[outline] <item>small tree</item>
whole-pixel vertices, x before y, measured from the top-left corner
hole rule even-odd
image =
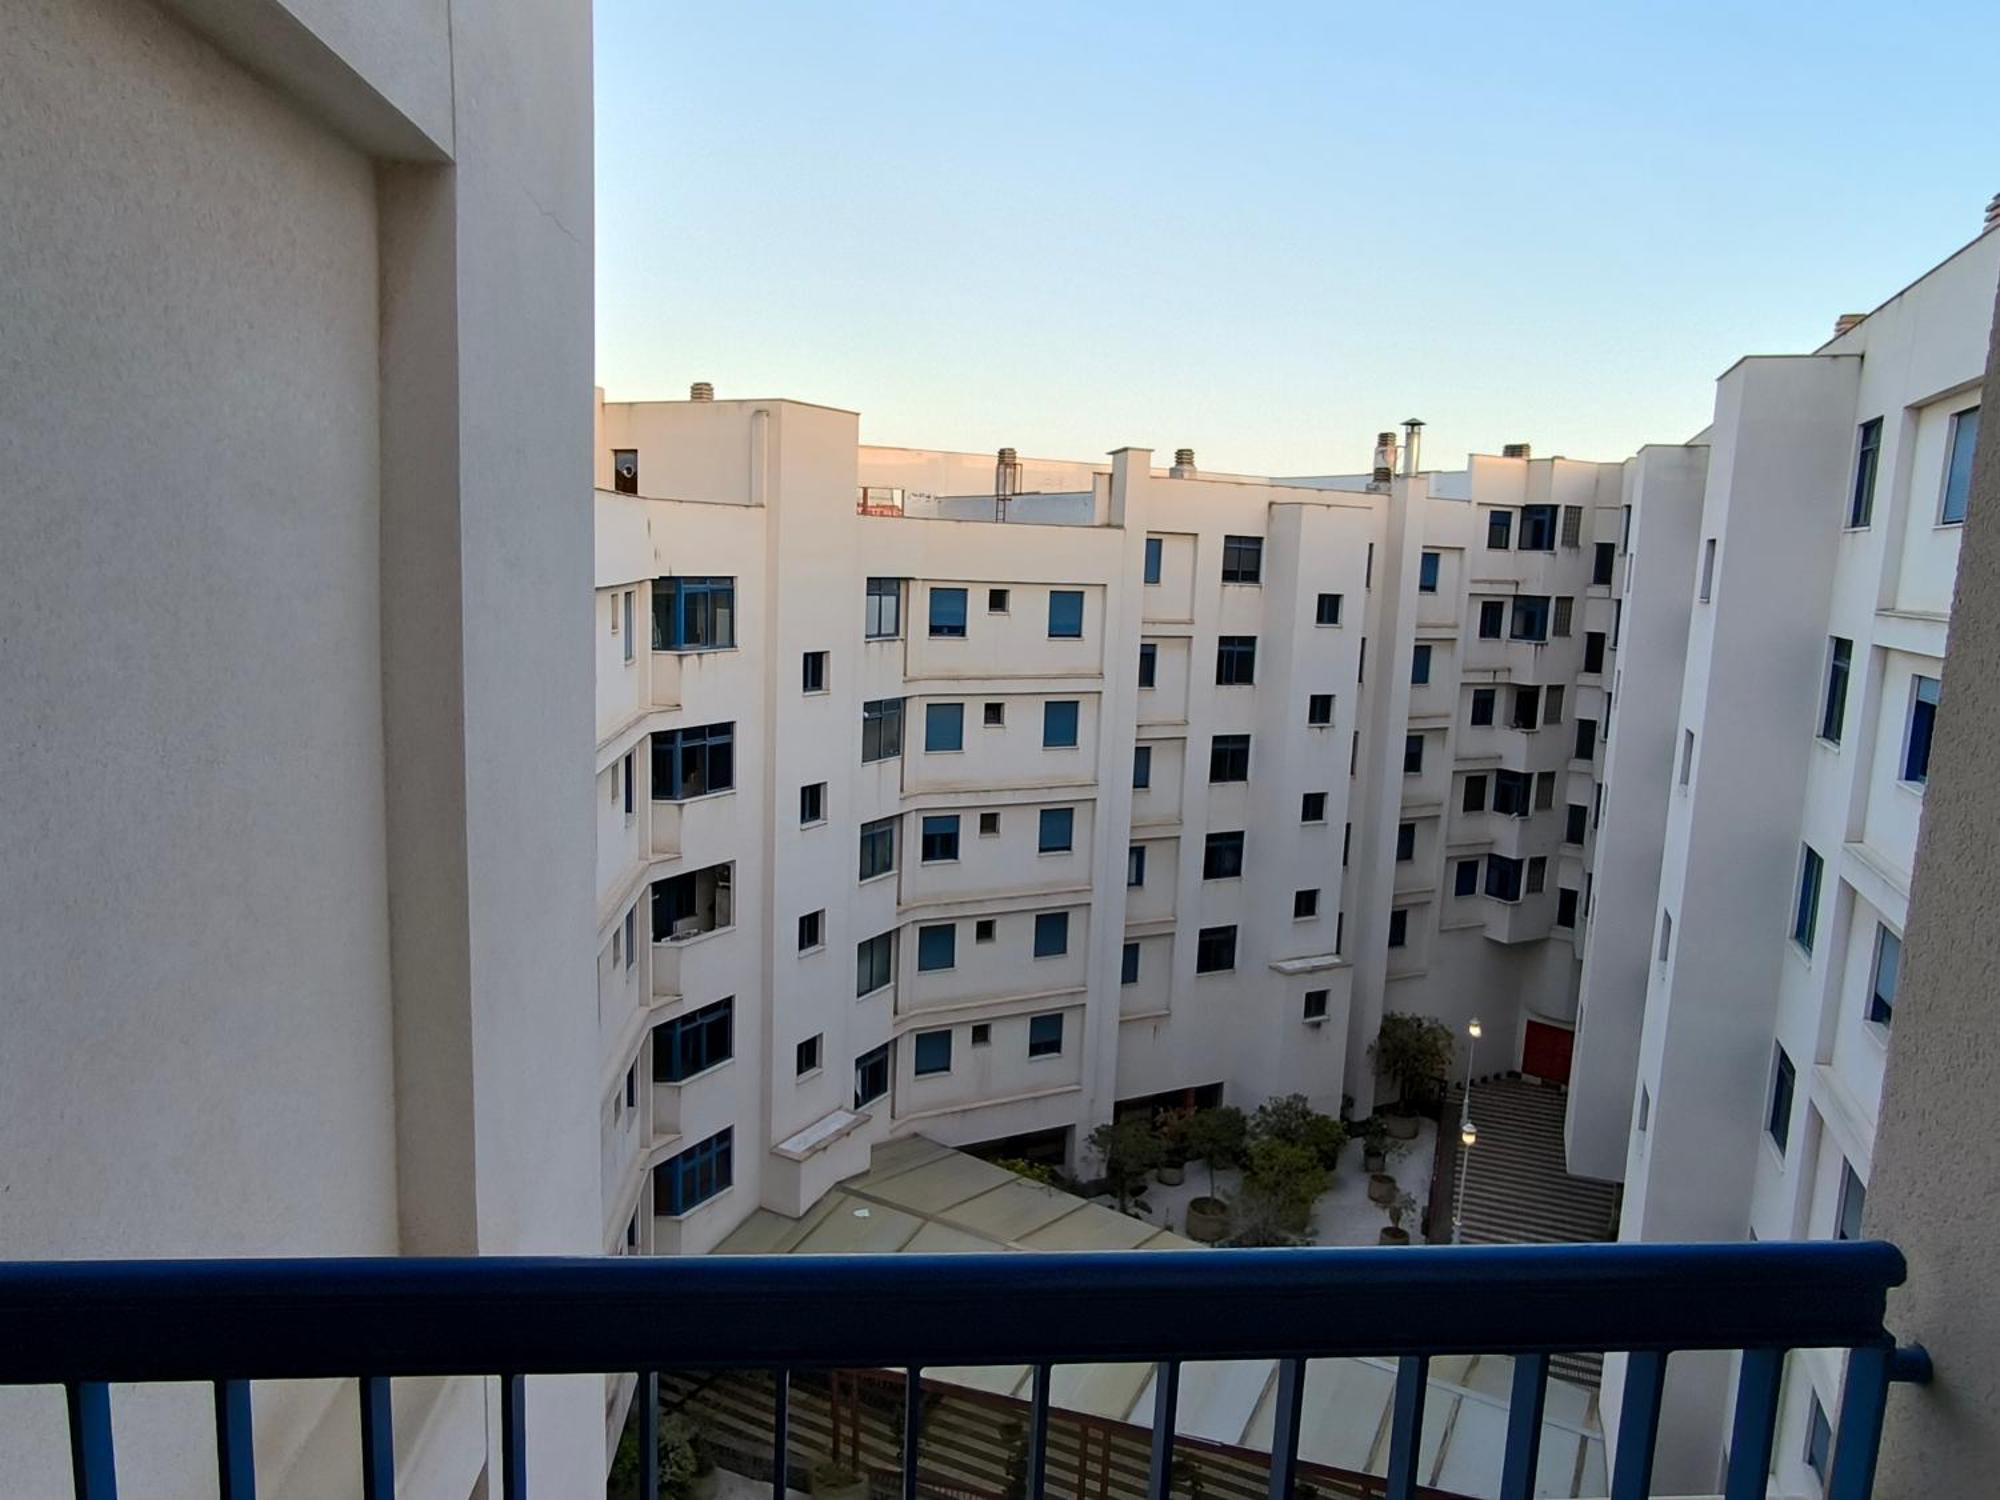
[[[1161,1110],[1155,1117],[1155,1129],[1161,1143],[1163,1164],[1173,1166],[1184,1166],[1191,1156],[1188,1139],[1190,1125],[1196,1114],[1195,1109],[1174,1107]]]
[[[1277,1141],[1311,1150],[1324,1168],[1330,1171],[1336,1168],[1348,1135],[1347,1127],[1338,1119],[1314,1110],[1303,1093],[1271,1098],[1258,1108],[1249,1123],[1249,1138],[1253,1145],[1265,1141]]]
[[[1188,1122],[1184,1134],[1189,1159],[1202,1161],[1208,1169],[1211,1199],[1217,1196],[1215,1175],[1218,1170],[1239,1166],[1243,1160],[1247,1135],[1247,1122],[1242,1111],[1232,1106],[1222,1106],[1197,1111]]]
[[[1403,1014],[1385,1014],[1372,1049],[1377,1071],[1391,1078],[1398,1086],[1400,1113],[1411,1113],[1439,1094],[1454,1057],[1454,1041],[1452,1031],[1435,1018]]]
[[[1240,1203],[1238,1244],[1295,1244],[1309,1236],[1313,1226],[1312,1211],[1316,1201],[1328,1186],[1328,1175],[1312,1147],[1267,1138],[1252,1145]]]
[[[700,1433],[687,1417],[677,1412],[664,1415],[658,1425],[656,1460],[660,1494],[670,1500],[684,1500],[696,1478],[713,1470],[713,1464]],[[609,1489],[616,1495],[634,1495],[638,1491],[642,1460],[639,1439],[639,1420],[636,1411],[621,1438],[609,1475]]]
[[[1106,1176],[1117,1199],[1119,1212],[1129,1213],[1130,1201],[1162,1158],[1161,1144],[1148,1119],[1141,1115],[1130,1115],[1101,1125],[1092,1131],[1088,1142],[1104,1159]]]

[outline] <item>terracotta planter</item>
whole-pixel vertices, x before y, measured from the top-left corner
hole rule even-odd
[[[1395,1245],[1407,1246],[1411,1241],[1408,1230],[1394,1226],[1385,1226],[1378,1232],[1378,1244],[1386,1246]]]
[[[1229,1233],[1230,1219],[1228,1207],[1222,1200],[1210,1197],[1197,1197],[1190,1202],[1187,1210],[1185,1232],[1189,1238],[1201,1243],[1212,1244],[1224,1238]]]
[[[1419,1132],[1419,1117],[1414,1114],[1387,1114],[1382,1117],[1384,1127],[1388,1135],[1395,1139],[1407,1141],[1415,1139]]]
[[[1378,1172],[1371,1175],[1367,1191],[1369,1199],[1376,1204],[1385,1206],[1395,1200],[1399,1190],[1396,1179],[1392,1175]]]
[[[1156,1169],[1155,1176],[1159,1184],[1167,1186],[1179,1186],[1185,1181],[1185,1165],[1164,1164]]]

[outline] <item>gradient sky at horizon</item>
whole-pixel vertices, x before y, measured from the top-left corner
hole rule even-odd
[[[1842,312],[1869,310],[1973,237],[2000,176],[1989,73],[2000,48],[2000,5],[1465,5],[947,4],[689,5],[682,0],[596,0],[598,378],[612,398],[684,397],[690,380],[712,380],[722,395],[786,396],[859,410],[868,442],[1089,459],[1118,446],[1194,447],[1203,468],[1278,475],[1364,469],[1375,431],[1425,417],[1427,467],[1528,440],[1538,453],[1615,460],[1645,442],[1684,440],[1707,422],[1715,376],[1742,354],[1810,351]]]

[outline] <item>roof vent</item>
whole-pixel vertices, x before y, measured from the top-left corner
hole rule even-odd
[[[1174,462],[1169,471],[1171,477],[1180,478],[1193,477],[1196,471],[1194,450],[1190,448],[1175,449]]]
[[[1989,201],[1984,212],[1982,233],[2000,226],[2000,193],[1996,193]]]
[[[1503,446],[1502,454],[1503,458],[1520,459],[1529,459],[1531,455],[1531,445],[1527,443],[1510,443]]]
[[[695,402],[712,402],[714,398],[714,387],[710,382],[700,381],[692,384],[690,388],[689,399]]]
[[[1011,502],[1020,492],[1021,467],[1017,452],[1013,447],[1003,447],[997,451],[994,489],[996,521],[1005,522],[1008,518],[1008,509]]]
[[[1402,424],[1405,436],[1404,443],[1402,473],[1407,476],[1416,476],[1419,472],[1419,457],[1422,428],[1426,425],[1421,419],[1406,419]]]
[[[1864,321],[1868,315],[1864,313],[1848,313],[1837,316],[1834,327],[1834,336],[1839,337],[1850,331]]]
[[[1371,478],[1371,485],[1387,488],[1393,478],[1398,447],[1397,435],[1392,431],[1378,432],[1375,445]]]

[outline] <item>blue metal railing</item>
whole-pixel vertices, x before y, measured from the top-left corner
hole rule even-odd
[[[1764,1496],[1785,1351],[1818,1346],[1851,1350],[1827,1493],[1830,1500],[1866,1500],[1871,1491],[1888,1383],[1925,1375],[1920,1351],[1898,1354],[1882,1322],[1887,1289],[1904,1279],[1903,1256],[1887,1243],[1817,1243],[1687,1246],[1623,1245],[918,1256],[77,1262],[0,1265],[0,1385],[65,1385],[78,1500],[115,1496],[109,1382],[213,1381],[222,1497],[253,1500],[249,1383],[263,1378],[358,1378],[365,1500],[391,1500],[395,1488],[389,1381],[408,1376],[499,1375],[503,1497],[525,1497],[526,1375],[632,1371],[641,1375],[641,1454],[653,1452],[659,1369],[769,1369],[776,1379],[775,1472],[785,1474],[787,1374],[794,1369],[883,1366],[907,1370],[902,1494],[916,1500],[922,1407],[917,1376],[925,1366],[1024,1365],[1034,1368],[1027,1493],[1043,1497],[1052,1365],[1106,1362],[1157,1362],[1150,1497],[1167,1500],[1179,1365],[1192,1360],[1277,1359],[1279,1378],[1269,1491],[1273,1500],[1294,1496],[1306,1360],[1340,1355],[1399,1358],[1386,1496],[1414,1497],[1429,1359],[1438,1354],[1505,1353],[1516,1358],[1500,1496],[1525,1500],[1533,1488],[1550,1354],[1630,1350],[1612,1479],[1615,1500],[1648,1493],[1667,1356],[1676,1350],[1743,1350],[1726,1491],[1731,1500]]]

